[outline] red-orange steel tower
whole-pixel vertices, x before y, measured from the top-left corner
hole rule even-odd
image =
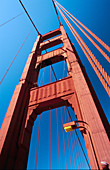
[[[31,53],[28,58],[27,62],[20,80],[18,85],[17,85],[12,98],[8,109],[1,129],[0,136],[0,169],[26,169],[32,129],[34,122],[38,115],[47,110],[63,106],[70,106],[73,108],[78,120],[84,121],[88,123],[92,132],[94,143],[97,153],[100,162],[103,161],[110,163],[110,156],[109,133],[109,125],[101,106],[91,84],[89,79],[73,45],[70,41],[62,25],[61,24],[60,28],[43,35],[38,35],[37,39],[34,45]],[[67,61],[69,76],[55,82],[39,87],[37,86],[37,82],[40,69],[54,63],[56,63],[63,60]],[[83,133],[82,131],[84,137],[87,150],[92,170],[93,169],[99,169],[90,140],[88,133]],[[47,53],[42,55],[41,54],[42,51],[57,45],[63,43],[63,47]]]

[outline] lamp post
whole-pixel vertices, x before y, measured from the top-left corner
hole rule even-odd
[[[92,135],[91,130],[89,126],[86,122],[82,121],[74,121],[64,124],[63,125],[64,128],[66,132],[69,132],[73,130],[74,129],[82,129],[82,127],[85,131],[86,129],[89,135],[90,140],[92,147],[93,151],[97,166],[98,169],[102,169],[102,167],[97,153],[94,142]],[[78,124],[80,125],[77,125]]]

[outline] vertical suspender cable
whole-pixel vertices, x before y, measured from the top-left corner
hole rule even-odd
[[[39,140],[40,128],[41,117],[41,113],[39,116],[39,120],[38,131],[37,143],[36,156],[35,166],[35,170],[37,169],[37,164],[38,156],[38,152]]]
[[[74,154],[72,141],[72,136],[70,131],[70,136],[72,149],[72,153],[73,157],[74,165],[75,168],[73,169],[76,169],[75,162]],[[69,123],[69,115],[71,114],[67,114],[68,120]],[[69,112],[67,107],[66,106],[67,112]]]
[[[63,79],[65,75],[65,59],[64,61],[64,65],[63,74]]]
[[[80,145],[83,153],[87,163],[87,162],[88,166],[90,168],[89,164],[83,149],[81,143],[78,137],[77,132],[75,131],[76,136],[77,136]],[[72,121],[72,118],[70,114],[68,109],[67,106],[66,106],[67,112],[70,118],[70,119]],[[53,72],[55,77],[55,80],[57,80],[57,78],[55,74],[55,72]],[[67,134],[67,139],[69,143],[68,134]],[[65,121],[66,121],[66,114],[65,114]],[[65,108],[64,108],[64,112],[65,112]],[[69,145],[68,145],[68,148],[69,148]],[[54,71],[54,69],[52,69]],[[77,165],[78,165],[78,162]],[[52,68],[52,66],[51,67]],[[73,140],[75,140],[73,139]],[[71,160],[71,158],[70,159]],[[70,164],[71,165],[71,163]],[[66,104],[65,104],[66,105]],[[70,150],[70,149],[69,149]],[[70,161],[71,162],[71,161]]]
[[[78,170],[79,168],[79,166],[77,156],[76,148],[75,144],[74,133],[73,136],[73,140],[75,148],[75,151],[77,163]],[[66,109],[68,114],[67,113],[68,117],[69,119],[70,117],[71,122],[72,120],[72,118],[71,117],[68,109],[66,105]],[[64,109],[65,116],[66,118],[65,107]],[[68,121],[69,121],[70,120],[68,120]]]
[[[56,110],[56,114],[57,126],[57,134],[58,146],[58,154],[59,166],[59,170],[60,170],[60,156],[59,143],[59,138],[58,125],[58,116],[57,107]]]
[[[83,148],[79,138],[76,130],[75,129],[75,133],[76,135],[81,148],[86,161],[89,168],[90,170],[90,166],[86,156]],[[69,116],[71,121],[72,121],[72,119],[68,109],[66,105],[67,112]]]
[[[72,149],[72,152],[74,164],[74,169],[76,170],[75,160],[73,147],[72,140],[72,136],[70,131],[70,136]]]
[[[49,169],[51,169],[51,109],[50,111],[50,126],[49,135],[50,133],[49,138]]]
[[[69,123],[69,117],[72,122],[72,119],[67,106],[66,107],[67,111],[68,115],[67,113],[68,121]],[[78,160],[77,159],[78,170],[80,166],[81,169],[81,163],[80,165],[81,161],[80,161],[79,162],[78,164]],[[76,156],[78,154],[79,159],[80,160],[81,156],[80,158],[79,151],[78,151],[77,152]],[[71,131],[70,133],[71,141],[71,146],[72,144],[72,140]],[[77,133],[75,130],[75,135]],[[77,147],[77,151],[78,150],[78,145]],[[73,151],[73,156],[74,156],[74,152]],[[71,149],[73,150],[73,148]],[[73,147],[73,146],[72,145],[72,147]],[[76,150],[76,147],[75,148]]]
[[[44,76],[45,72],[45,68],[44,66],[43,77],[42,85],[44,85]]]
[[[75,151],[77,164],[77,169],[79,169],[79,166],[77,157],[77,153],[75,143],[75,136],[73,132],[73,139],[72,137],[73,140]]]
[[[52,64],[51,66],[52,70],[56,81],[57,81],[57,78],[54,70]]]
[[[71,159],[70,148],[69,141],[68,132],[67,135],[67,139],[69,152],[70,164],[71,170],[72,170],[72,166]],[[65,119],[65,123],[67,121],[66,118],[65,107],[64,106],[64,111]]]
[[[85,157],[86,161],[87,162],[88,166],[90,168],[89,164],[81,144],[81,142],[80,141],[76,131],[75,130],[76,136],[77,136],[80,145],[85,158]],[[66,105],[66,107],[68,114],[69,115],[70,119],[72,121],[72,119],[68,109]],[[57,80],[57,78],[55,74],[54,69],[52,69],[55,77],[55,80]],[[70,157],[70,164],[72,169],[72,164],[71,164],[71,157]],[[68,134],[67,135],[68,142],[69,142],[69,139],[68,139]],[[66,121],[66,117],[65,117],[65,121]],[[69,147],[69,143],[68,143],[68,147]],[[59,148],[59,144],[58,144],[58,148]],[[58,126],[57,126],[57,129],[58,129]],[[52,65],[51,68],[52,68]],[[56,109],[57,112],[57,109]],[[65,108],[64,108],[65,109]],[[65,110],[64,110],[65,111]],[[57,115],[57,114],[56,114]],[[66,115],[65,116],[66,116]],[[58,130],[57,130],[58,131]],[[58,135],[57,135],[58,136]],[[59,141],[59,140],[58,140]],[[59,150],[59,149],[58,149]],[[70,149],[69,149],[70,150]]]
[[[49,137],[49,169],[51,169],[51,109],[50,111],[50,124]],[[50,67],[50,84],[51,82],[51,65]]]
[[[63,138],[64,150],[65,161],[65,165],[66,169],[67,170],[67,166],[66,155],[65,143],[64,134],[63,125],[62,127]],[[62,126],[63,124],[63,119],[62,110],[62,106],[61,109],[61,116]]]
[[[59,143],[59,138],[58,125],[58,118],[57,107],[56,110],[56,114],[57,126],[57,134],[58,146],[58,156],[59,166],[59,170],[60,168],[60,156]],[[53,72],[56,82],[57,80],[57,78],[54,70],[52,66],[53,65],[50,65],[50,69],[51,67]]]
[[[66,105],[66,109],[70,119],[72,122],[72,118],[70,114],[67,106]]]
[[[77,137],[78,141],[83,152],[83,154],[87,163],[87,164],[89,168],[90,169],[91,169],[88,161],[84,151],[81,143],[78,135],[76,130],[75,129],[75,133]]]
[[[37,166],[38,154],[39,141],[40,129],[41,117],[41,113],[39,116],[39,120],[38,133],[37,142],[36,155],[35,168],[35,170],[37,169]],[[44,79],[45,67],[44,68],[43,75],[42,86],[44,83]]]

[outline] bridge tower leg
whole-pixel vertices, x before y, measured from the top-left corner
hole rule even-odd
[[[78,120],[82,120],[89,124],[92,134],[98,157],[100,161],[105,161],[110,163],[110,156],[109,133],[109,125],[102,108],[95,93],[88,77],[84,68],[74,47],[71,43],[62,25],[60,28],[43,35],[38,35],[37,39],[29,56],[25,67],[19,83],[16,87],[8,109],[3,123],[1,128],[0,137],[0,169],[26,169],[27,165],[28,155],[32,130],[34,122],[38,115],[47,110],[67,105],[67,106],[71,106],[74,110]],[[40,69],[47,66],[58,62],[64,60],[68,63],[67,64],[69,73],[68,77],[62,79],[44,86],[38,87],[37,82]],[[83,133],[88,154],[92,170],[93,169],[98,169],[98,167],[88,133]],[[42,51],[62,43],[64,45],[60,48],[42,55],[41,54]]]

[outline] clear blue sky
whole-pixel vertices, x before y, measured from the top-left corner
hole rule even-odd
[[[16,19],[3,26],[0,27],[0,81],[4,74],[28,33],[31,29],[33,27],[28,18],[24,12],[18,0],[5,0],[1,1],[0,8],[0,24],[1,24],[12,18],[22,12],[24,13]],[[74,0],[57,0],[61,4],[78,19],[106,43],[110,46],[110,1],[108,0]],[[16,85],[18,84],[24,67],[30,52],[36,39],[37,35],[36,31],[33,28],[33,30],[13,64],[0,87],[0,127],[2,123],[9,104]],[[54,10],[53,5],[51,0],[38,0],[28,1],[22,0],[23,3],[28,11],[40,33],[43,34],[59,27],[59,24]],[[110,99],[106,93],[104,89],[87,60],[76,41],[72,35],[62,19],[61,20],[68,34],[78,53],[91,81],[94,88],[104,110],[109,122],[110,122]],[[41,143],[39,153],[38,168],[48,168],[48,140],[44,140],[49,138],[49,134],[44,131],[45,127],[50,123],[47,121],[49,118],[49,113],[44,113],[41,119],[42,124],[40,141]],[[30,149],[28,165],[28,169],[35,167],[35,156],[37,137],[37,133],[38,120],[36,120],[35,125],[33,131]],[[94,47],[87,41],[85,37],[81,34],[84,39],[102,65],[110,77],[110,66],[100,53],[96,51],[95,47]],[[58,144],[56,144],[54,149],[54,142],[58,139],[54,136],[52,147],[52,168],[58,168],[58,154],[56,150]],[[64,161],[64,152],[62,149],[63,144],[61,142],[60,148],[62,152],[61,161],[62,168],[65,168]],[[56,74],[59,80],[64,75],[59,73],[58,69],[59,65],[54,66]],[[54,110],[52,116],[53,124],[53,128],[54,126],[55,114]],[[63,74],[63,70],[64,63],[59,64]],[[83,168],[87,167],[83,162],[83,157],[82,159],[82,166]],[[48,77],[45,77],[45,83],[49,82]],[[47,74],[48,76],[50,68],[46,68]],[[52,134],[55,134],[56,129],[55,127]],[[68,167],[70,166],[69,161],[67,159]],[[67,68],[65,68],[65,77],[66,75]],[[104,51],[110,56],[106,50]],[[40,74],[42,76],[42,70]],[[53,76],[52,78],[53,82],[54,80]],[[67,155],[68,153],[68,147],[67,149]],[[49,130],[47,127],[47,131]],[[82,141],[83,144],[83,138]]]

